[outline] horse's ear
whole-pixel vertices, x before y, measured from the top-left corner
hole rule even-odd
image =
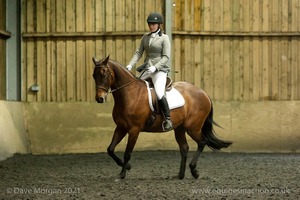
[[[108,55],[106,59],[103,61],[104,65],[108,65],[107,64],[109,60],[110,55]]]
[[[92,59],[95,65],[97,65],[98,61],[99,62],[94,56]]]

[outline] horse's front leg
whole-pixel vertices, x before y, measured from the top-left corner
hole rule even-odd
[[[128,170],[128,167],[129,161],[131,157],[132,152],[136,143],[139,133],[140,132],[137,132],[133,134],[129,133],[128,141],[127,144],[126,149],[124,155],[124,161],[122,169],[120,174],[120,178],[123,179],[126,177],[126,170]]]
[[[115,148],[122,140],[125,136],[127,132],[123,129],[117,126],[114,132],[114,134],[111,142],[108,148],[107,149],[108,154],[110,155],[117,164],[118,165],[122,167],[123,167],[124,163],[123,162],[115,153]],[[127,166],[127,170],[130,170],[131,168],[130,164],[128,162]]]

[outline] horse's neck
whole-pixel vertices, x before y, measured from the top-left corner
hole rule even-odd
[[[120,66],[115,63],[113,63],[112,68],[114,72],[115,76],[114,78],[115,84],[114,84],[112,89],[116,89],[119,88],[136,80],[136,77],[135,77],[130,73],[124,69]]]
[[[115,76],[115,84],[110,88],[115,91],[112,94],[114,98],[115,102],[115,106],[126,107],[128,106],[128,102],[131,102],[132,98],[140,99],[140,95],[144,96],[144,92],[147,92],[147,89],[146,85],[143,80],[141,80],[137,78],[128,71],[120,66],[113,66],[113,68]]]

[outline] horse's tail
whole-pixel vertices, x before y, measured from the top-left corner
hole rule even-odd
[[[203,125],[202,130],[203,137],[207,146],[214,150],[219,150],[222,148],[226,148],[228,147],[233,143],[229,141],[224,141],[216,137],[215,132],[213,128],[213,124],[214,125],[221,127],[213,120],[213,109],[212,100],[211,103],[211,108],[210,112]]]

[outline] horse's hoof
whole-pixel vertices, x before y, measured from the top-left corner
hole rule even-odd
[[[120,179],[124,179],[126,176],[126,174],[122,172],[120,174]]]
[[[198,179],[199,175],[197,170],[192,170],[191,172],[194,178],[197,179]]]
[[[131,170],[131,166],[128,162],[126,165],[126,170]]]
[[[178,179],[183,180],[184,178],[184,174],[181,175],[180,173],[178,176]]]

